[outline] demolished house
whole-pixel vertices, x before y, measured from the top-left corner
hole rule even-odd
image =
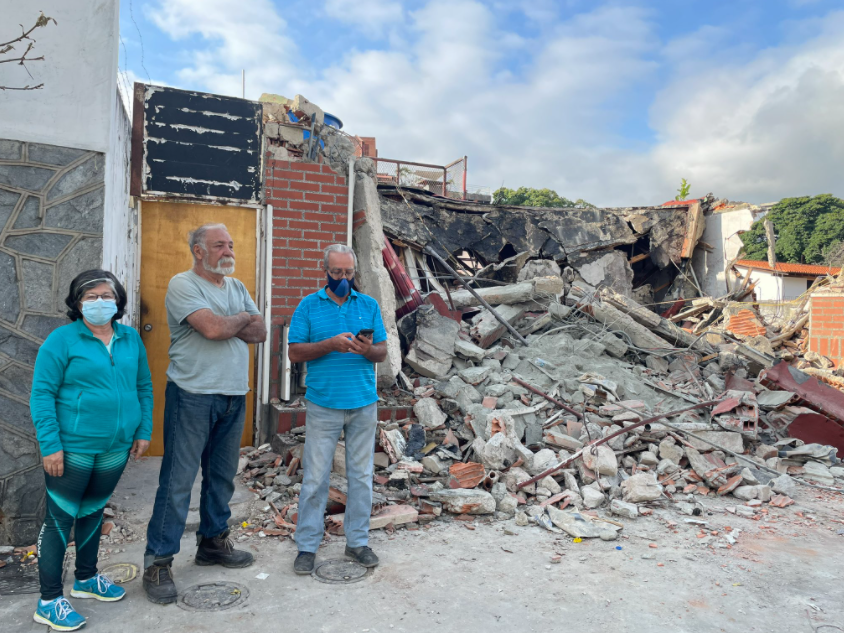
[[[388,276],[363,273],[362,290],[391,296],[381,306],[389,329],[395,326],[401,343],[392,385],[380,371],[382,404],[409,407],[412,417],[378,422],[372,530],[451,518],[469,521],[480,515],[534,525],[575,538],[617,539],[626,522],[653,513],[699,516],[718,510],[751,520],[790,506],[799,485],[841,490],[844,473],[836,452],[844,449],[844,392],[825,357],[806,351],[806,302],[772,325],[743,300],[754,290],[748,278],[737,278],[723,297],[702,297],[690,263],[713,197],[656,207],[555,209],[491,206],[453,200],[422,190],[380,185],[374,202],[365,159],[357,165],[358,183],[370,187],[365,220],[356,224],[355,245],[370,264],[379,247]],[[241,465],[243,480],[266,501],[265,512],[246,526],[245,533],[286,537],[295,531],[304,427],[297,427],[261,447],[244,449]],[[326,518],[326,533],[342,534],[346,487],[342,441],[336,451]],[[702,536],[700,546],[731,547],[742,530]],[[833,290],[841,281],[826,277],[815,285]]]

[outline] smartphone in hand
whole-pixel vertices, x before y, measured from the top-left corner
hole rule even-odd
[[[368,328],[366,329],[362,329],[358,332],[357,337],[360,338],[372,338],[374,334],[374,329],[370,329]]]

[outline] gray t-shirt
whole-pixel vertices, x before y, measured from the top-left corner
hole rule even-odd
[[[171,342],[169,350],[170,363],[167,373],[168,378],[186,391],[199,394],[243,395],[249,391],[248,380],[248,344],[236,337],[219,341],[207,339],[189,324],[187,317],[198,310],[207,309],[220,316],[232,316],[244,311],[254,315],[260,314],[243,283],[235,278],[226,277],[222,289],[191,271],[174,275],[169,284],[165,302]]]

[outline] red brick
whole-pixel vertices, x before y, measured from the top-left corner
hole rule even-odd
[[[317,245],[313,240],[310,240],[299,239],[301,240],[289,240],[288,244],[290,247],[313,248]]]
[[[272,174],[274,179],[282,179],[296,181],[300,181],[305,180],[306,174],[300,171],[289,169],[274,169]]]
[[[296,228],[304,230],[319,230],[319,223],[314,221],[302,220],[291,220],[288,225],[292,228]]]
[[[279,248],[274,245],[273,252],[273,257],[298,258],[303,257],[303,252],[301,249]]]
[[[279,237],[302,238],[303,236],[303,231],[300,229],[281,229],[275,228],[273,233],[274,237]]]
[[[334,195],[315,193],[309,193],[307,196],[307,201],[318,202],[322,204],[333,204],[335,201],[335,197]]]
[[[322,270],[304,269],[299,272],[301,272],[301,276],[306,278],[321,279],[325,278],[325,274]]]
[[[272,190],[272,195],[267,197],[269,198],[271,204],[273,200],[303,200],[305,195],[303,191],[298,191],[286,189],[273,188]]]
[[[312,163],[296,162],[291,164],[291,168],[296,169],[303,171],[314,172],[318,172],[322,171],[320,165]]]
[[[344,222],[326,221],[320,223],[320,230],[325,231],[330,231],[341,232],[346,230],[347,224]]]
[[[290,182],[290,189],[296,190],[300,190],[310,192],[319,192],[320,185],[316,183],[302,182]],[[310,195],[305,198],[310,200]]]
[[[341,215],[346,218],[347,214],[348,208],[344,205],[324,203],[320,205],[320,210],[325,213],[331,213]]]
[[[817,352],[819,349],[819,339],[815,337],[810,337],[809,342],[809,350],[812,351]]]
[[[393,421],[393,411],[389,409],[385,408],[379,408],[378,413],[378,421]]]
[[[316,222],[333,221],[333,216],[323,213],[318,210],[314,210],[305,213],[304,218],[306,220]]]
[[[320,240],[332,240],[335,238],[333,233],[317,231],[305,231],[303,236],[305,239]]]
[[[332,175],[324,174],[315,174],[309,173],[305,175],[305,180],[309,182],[315,182],[324,183],[329,185],[333,185],[336,180],[336,176]]]
[[[273,209],[273,217],[277,219],[284,219],[301,220],[303,217],[303,213],[301,210],[281,209]]]
[[[302,296],[301,289],[297,288],[273,288],[273,298],[298,297]]]
[[[290,201],[288,206],[292,209],[299,209],[305,211],[315,212],[319,211],[320,207],[318,204],[309,202],[301,201]],[[308,214],[305,214],[305,219],[314,219],[308,217]]]
[[[819,349],[818,351],[821,355],[826,356],[829,354],[830,347],[829,343],[829,339],[825,338],[821,338],[819,341]]]
[[[292,288],[313,288],[317,285],[315,279],[303,278],[294,278],[288,280],[288,286]]]
[[[344,195],[348,193],[347,187],[343,187],[334,185],[326,185],[324,184],[320,190],[324,193]]]
[[[288,266],[293,267],[304,269],[318,268],[319,260],[290,259],[286,261]]]

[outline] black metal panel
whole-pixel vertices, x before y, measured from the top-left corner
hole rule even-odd
[[[260,202],[261,176],[262,111],[259,103],[237,98],[154,86],[146,86],[144,109],[144,168],[143,193],[185,195],[195,197],[215,197],[255,203]]]

